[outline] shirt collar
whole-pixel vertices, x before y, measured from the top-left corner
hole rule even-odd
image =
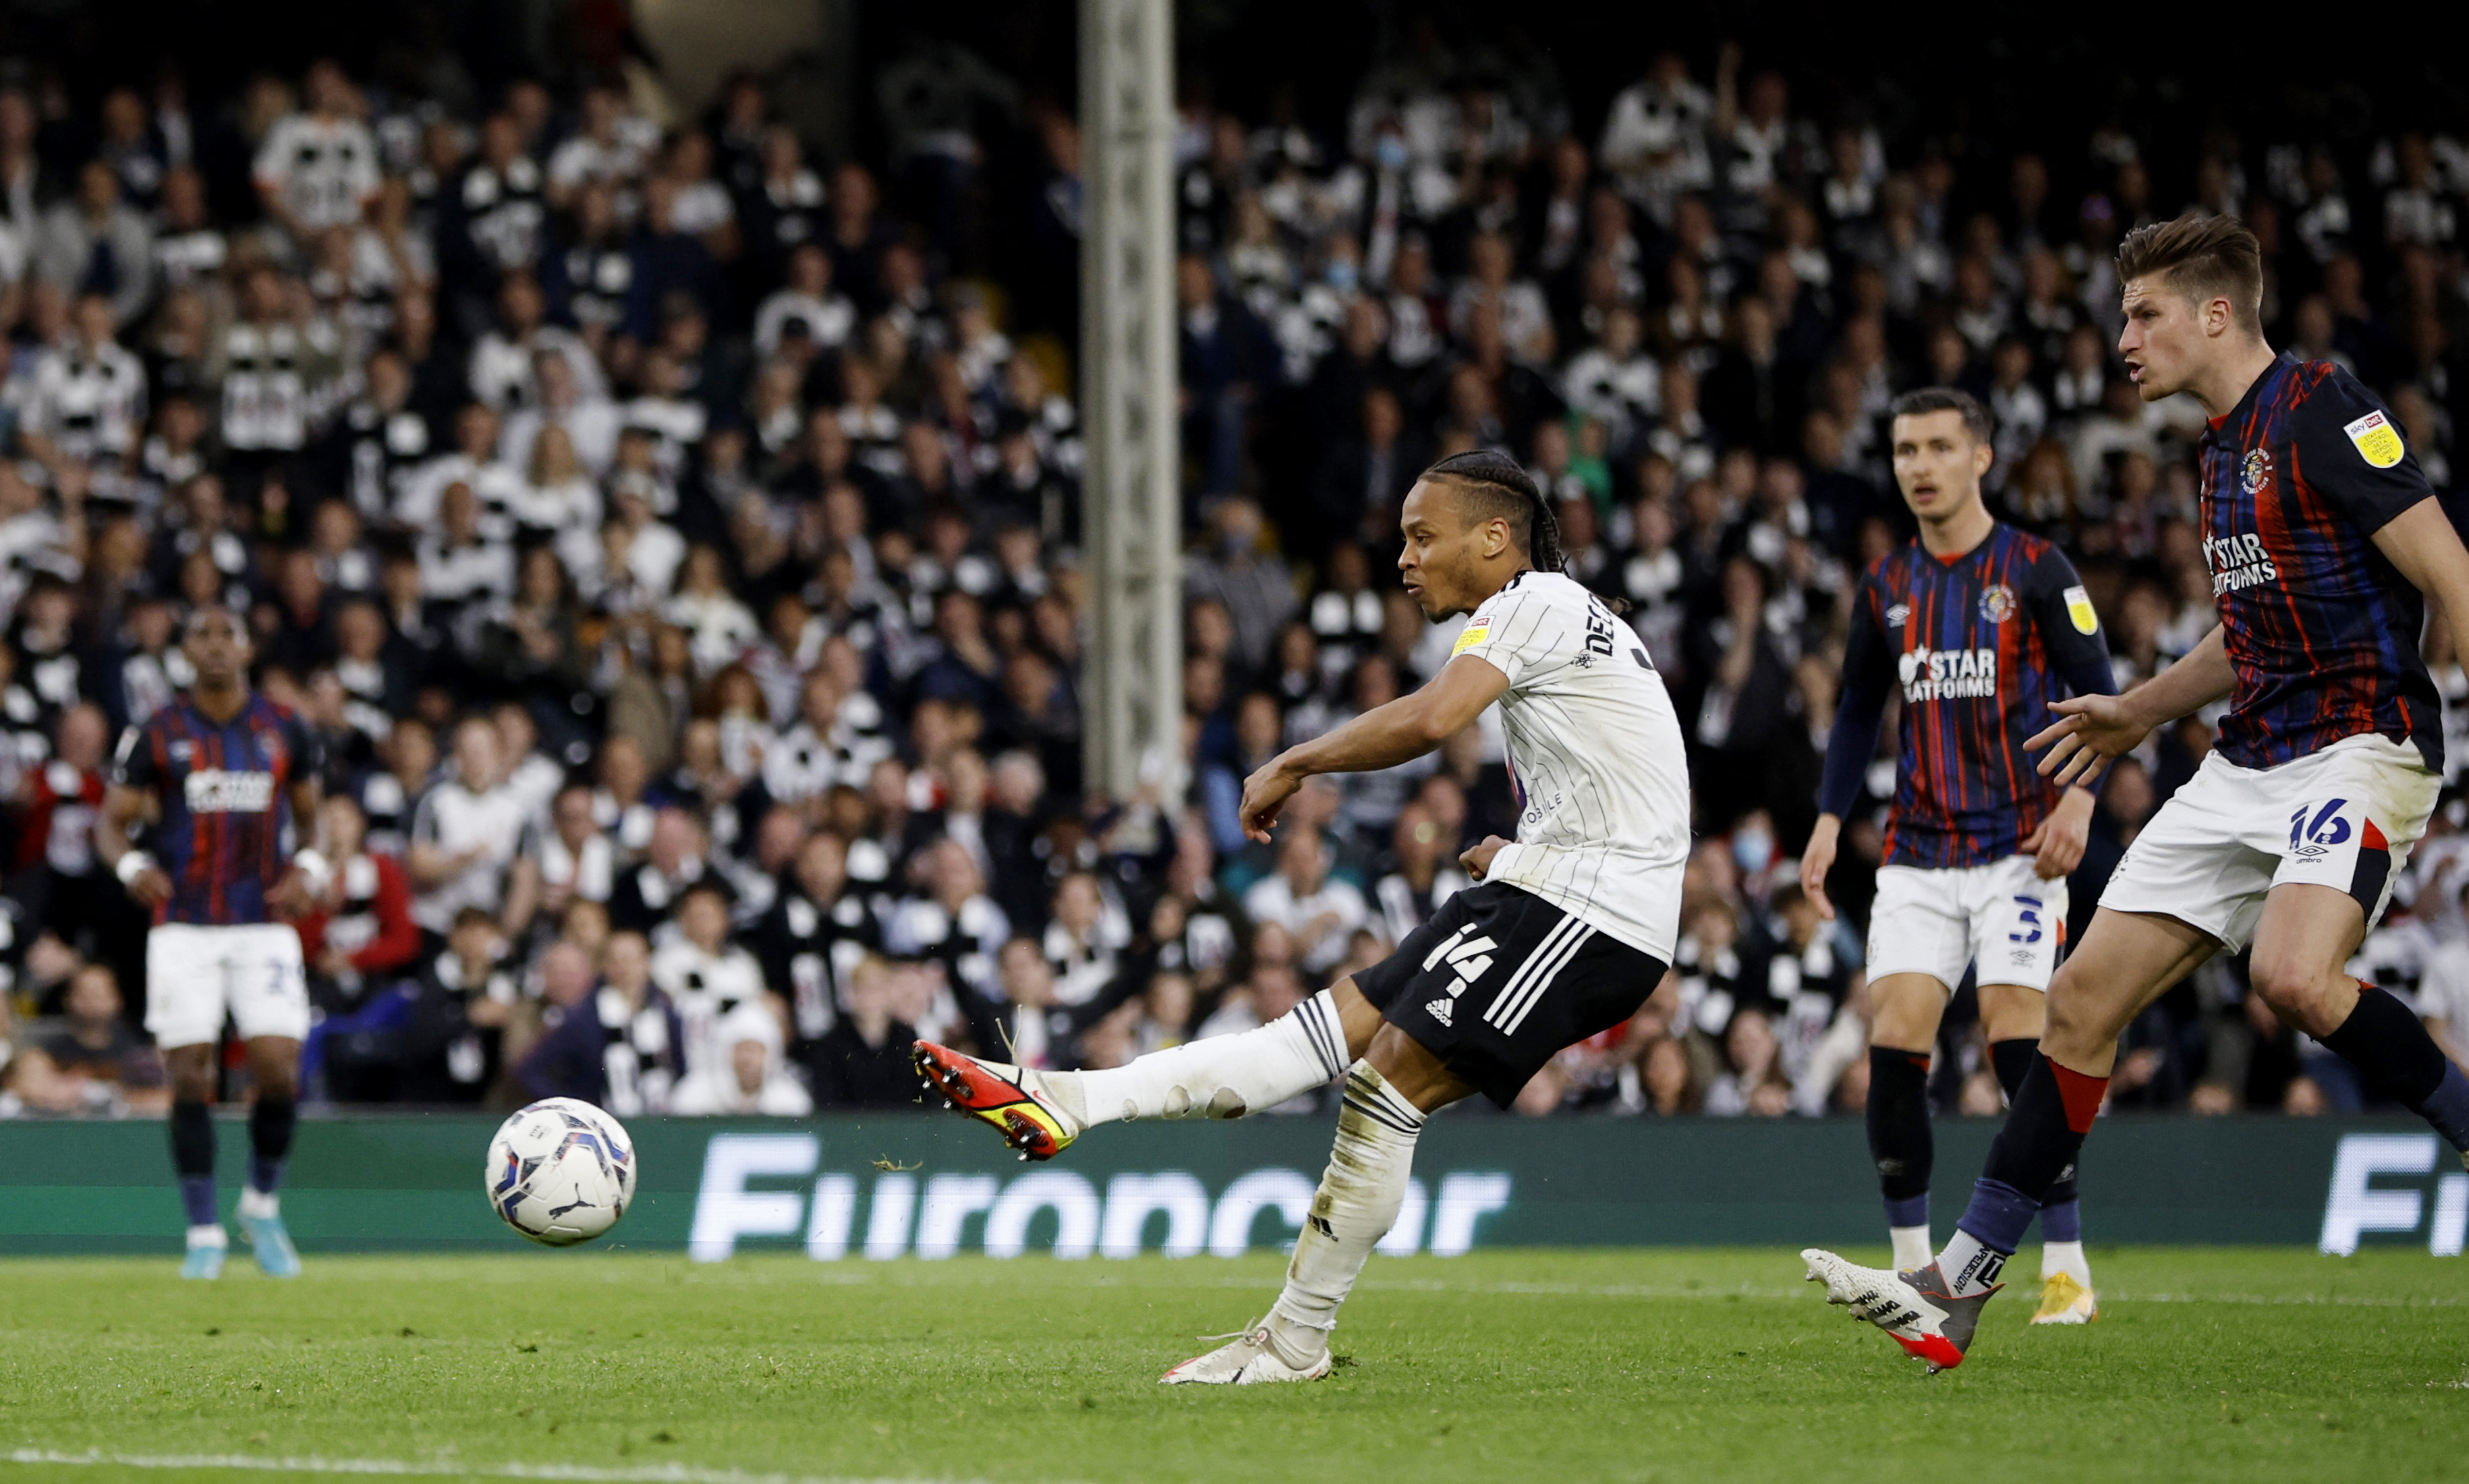
[[[2221,417],[2207,420],[2206,438],[2225,447],[2237,441],[2237,434],[2230,429],[2243,430],[2265,386],[2274,382],[2284,369],[2293,367],[2297,363],[2292,355],[2285,351],[2277,354],[2270,365],[2257,377],[2232,410]]]

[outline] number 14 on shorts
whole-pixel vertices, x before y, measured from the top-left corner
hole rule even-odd
[[[1432,971],[1445,959],[1457,974],[1443,993],[1453,1002],[1488,971],[1492,963],[1491,952],[1499,946],[1489,935],[1467,939],[1475,925],[1467,922],[1433,949],[1421,965],[1425,972]]]

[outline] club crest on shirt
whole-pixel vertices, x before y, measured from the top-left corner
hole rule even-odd
[[[2240,483],[2243,495],[2253,497],[2270,482],[2272,472],[2272,460],[2268,450],[2259,448],[2249,451],[2243,465]]]
[[[2365,461],[2374,468],[2387,469],[2395,466],[2404,454],[2404,447],[2400,434],[2382,411],[2374,411],[2345,425],[2344,431]]]
[[[1993,584],[1982,591],[1979,601],[1980,615],[1988,622],[2001,624],[2009,619],[2017,610],[2017,601],[2013,590],[2005,584]]]

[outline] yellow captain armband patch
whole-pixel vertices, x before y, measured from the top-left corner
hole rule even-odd
[[[2063,595],[2068,617],[2080,635],[2090,636],[2098,631],[2098,616],[2085,587],[2079,585],[2065,589]]]
[[[1487,620],[1482,622],[1470,622],[1461,633],[1455,641],[1451,653],[1453,658],[1488,640],[1489,633],[1489,624]]]
[[[2344,431],[2365,461],[2372,467],[2386,469],[2396,465],[2404,454],[2404,445],[2400,434],[2384,412],[2374,411],[2345,425]]]

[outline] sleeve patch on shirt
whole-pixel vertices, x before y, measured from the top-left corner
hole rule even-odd
[[[2366,462],[2375,469],[2392,468],[2403,457],[2404,446],[2400,435],[2383,411],[2374,411],[2345,425],[2344,431]]]
[[[2084,587],[2079,585],[2066,588],[2062,593],[2069,618],[2078,633],[2087,636],[2094,635],[2098,629],[2098,617],[2092,602]]]
[[[1486,641],[1489,634],[1489,624],[1487,620],[1482,622],[1470,622],[1461,633],[1455,641],[1451,653],[1453,658]]]

